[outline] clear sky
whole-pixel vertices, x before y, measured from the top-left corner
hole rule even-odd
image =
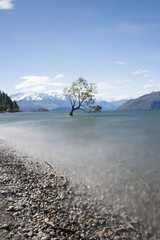
[[[65,86],[69,86],[72,82],[80,77],[97,84],[98,90],[98,96],[104,99],[112,99],[131,98],[155,91],[160,91],[160,0],[13,0],[0,0],[0,89],[9,94],[21,92],[46,92],[50,90],[60,92]]]

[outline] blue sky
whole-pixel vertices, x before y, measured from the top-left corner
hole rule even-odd
[[[0,0],[0,89],[10,94],[21,92],[41,92],[56,91],[61,93],[64,87],[69,86],[72,82],[80,77],[97,84],[98,90],[98,97],[104,99],[111,99],[134,98],[149,92],[160,91],[160,0],[154,0],[68,0]]]

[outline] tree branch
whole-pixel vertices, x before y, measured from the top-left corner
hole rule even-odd
[[[68,95],[67,97],[69,98],[71,105],[72,107],[73,105],[72,100]]]
[[[89,111],[89,109],[87,109],[91,107],[86,108],[88,107],[84,105],[80,105],[83,107],[87,110]]]
[[[80,108],[79,109],[88,113],[89,113],[89,109],[88,111],[84,109]]]

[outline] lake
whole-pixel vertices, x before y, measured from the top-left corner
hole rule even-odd
[[[146,224],[152,228],[152,231],[157,231],[160,218],[160,111],[105,111],[98,115],[81,113],[79,112],[75,113],[74,117],[69,117],[67,112],[16,113],[0,114],[0,139],[4,140],[10,145],[20,152],[32,157],[36,160],[43,162],[46,161],[54,166],[57,171],[64,174],[72,179],[75,179],[88,185],[89,188],[93,188],[98,196],[105,201],[119,205],[121,204],[130,210],[132,214],[138,214]]]

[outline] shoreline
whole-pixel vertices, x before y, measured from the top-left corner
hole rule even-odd
[[[150,239],[157,239],[144,229],[142,221],[138,217],[134,218],[124,209],[118,209],[110,204],[104,203],[93,196],[87,187],[72,181],[69,179],[65,182],[65,178],[61,177],[54,173],[50,167],[44,164],[28,160],[26,156],[18,156],[15,151],[9,148],[0,142],[0,212],[0,239],[9,239],[18,240],[25,239],[42,240],[63,239],[61,240],[84,239],[102,240],[111,239],[129,239],[133,240]]]

